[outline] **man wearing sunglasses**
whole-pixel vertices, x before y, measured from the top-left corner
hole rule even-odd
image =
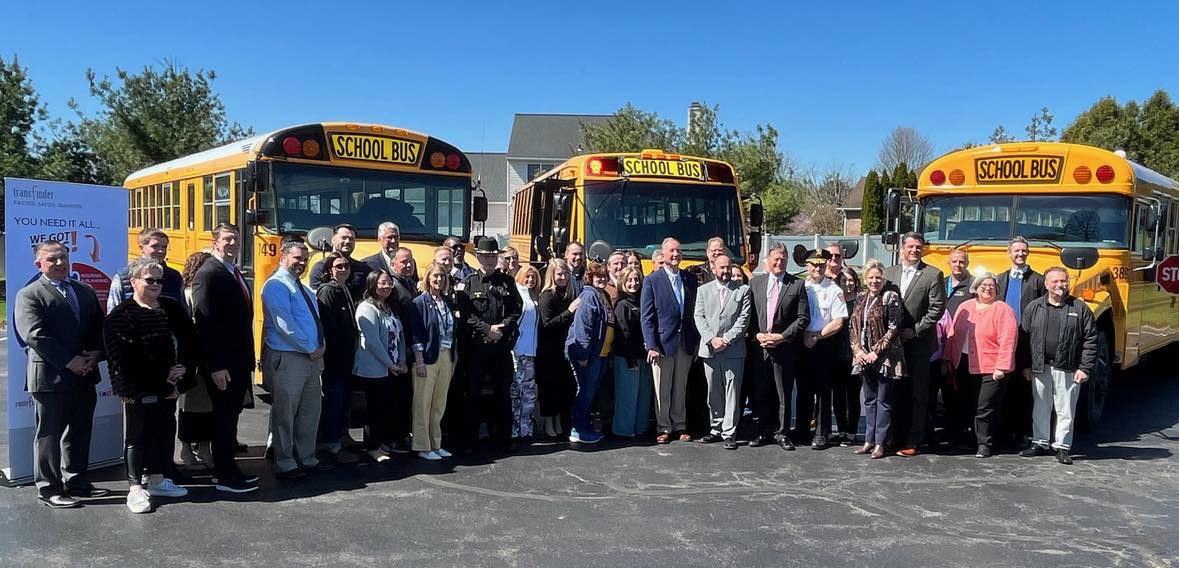
[[[443,246],[453,251],[453,266],[451,270],[451,275],[456,281],[460,282],[464,281],[475,273],[475,269],[465,263],[465,247],[462,241],[457,237],[451,236],[444,241]]]

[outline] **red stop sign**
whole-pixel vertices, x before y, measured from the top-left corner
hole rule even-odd
[[[1156,268],[1156,279],[1158,284],[1164,289],[1172,294],[1179,294],[1179,255],[1172,255],[1160,262]]]

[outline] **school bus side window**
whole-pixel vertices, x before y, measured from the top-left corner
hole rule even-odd
[[[212,176],[204,176],[202,180],[204,212],[203,219],[203,231],[211,231],[214,226],[213,219],[213,180]]]
[[[1137,202],[1135,206],[1136,210],[1133,252],[1140,254],[1144,252],[1146,248],[1153,248],[1154,244],[1154,233],[1147,224],[1150,208],[1149,204],[1142,202]]]

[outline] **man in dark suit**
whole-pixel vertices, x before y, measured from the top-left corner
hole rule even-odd
[[[666,444],[677,431],[680,441],[691,441],[691,436],[687,431],[687,408],[686,401],[688,376],[700,339],[693,317],[698,283],[696,277],[679,268],[682,255],[679,241],[668,236],[662,243],[664,266],[644,279],[640,299],[641,326],[648,362],[652,367],[656,399],[657,443]]]
[[[895,428],[896,443],[901,446],[898,455],[909,457],[917,455],[919,446],[925,443],[930,411],[929,399],[931,383],[929,362],[937,348],[936,326],[945,311],[946,293],[944,278],[941,271],[921,261],[926,241],[921,233],[911,232],[904,235],[901,246],[901,263],[885,270],[885,278],[901,295],[906,316],[906,328],[903,334],[905,358],[910,380],[902,381],[902,393],[907,385],[910,392],[897,397],[898,411],[893,422],[902,426]],[[909,423],[908,431],[903,425]]]
[[[398,272],[395,266],[395,256],[400,247],[401,236],[399,226],[395,223],[386,220],[377,227],[377,239],[380,249],[377,253],[364,258],[362,262],[371,270],[382,269],[396,276]],[[412,268],[408,277],[408,281],[412,288],[416,289],[419,280],[415,263]]]
[[[386,300],[387,304],[402,323],[403,339],[406,345],[412,345],[410,338],[410,323],[413,312],[413,300],[420,294],[415,277],[416,265],[411,249],[400,247],[395,250],[392,259],[393,290]],[[407,453],[411,450],[409,438],[412,424],[413,381],[408,371],[401,375],[395,375],[389,415],[390,423],[388,432],[390,436],[389,444],[392,450],[398,453]]]
[[[1031,268],[1027,263],[1029,252],[1029,244],[1025,237],[1015,236],[1009,241],[1008,254],[1012,264],[1007,273],[999,273],[997,296],[1011,307],[1015,314],[1016,320],[1020,322],[1024,309],[1034,300],[1046,294],[1045,277]],[[1002,433],[1005,439],[1018,448],[1024,444],[1024,439],[1031,435],[1032,395],[1031,382],[1016,380],[1009,384],[1004,399],[1003,423]],[[1020,377],[1031,365],[1031,355],[1028,332],[1021,328],[1016,347],[1016,370],[1011,376]]]
[[[218,491],[241,493],[257,490],[256,477],[244,475],[237,466],[235,459],[238,420],[248,388],[252,388],[251,374],[255,366],[252,302],[249,287],[235,264],[240,248],[239,233],[236,227],[222,223],[213,230],[212,256],[197,271],[192,286],[194,316],[197,330],[201,366],[208,375],[207,389],[213,406],[214,427],[212,449]]]
[[[333,252],[338,252],[348,259],[351,266],[351,275],[347,283],[349,291],[358,303],[363,297],[367,276],[372,269],[369,264],[352,258],[356,243],[356,230],[351,224],[340,224],[335,227],[331,242]],[[313,266],[309,279],[310,286],[315,290],[322,284],[324,272],[327,268],[326,259],[322,259]]]
[[[69,278],[70,266],[68,249],[58,241],[48,240],[34,246],[35,264],[42,275],[18,292],[14,306],[15,330],[24,343],[27,358],[26,389],[34,399],[36,415],[34,456],[34,476],[40,502],[54,508],[78,507],[77,497],[99,497],[109,494],[109,490],[95,488],[87,479],[93,415],[97,399],[95,386],[101,379],[96,365],[103,358],[102,338],[103,311],[93,288]]]
[[[753,299],[748,335],[752,338],[753,352],[748,355],[761,363],[754,365],[753,411],[758,423],[758,433],[750,442],[751,447],[766,445],[775,440],[787,452],[796,449],[789,436],[796,369],[803,335],[809,323],[809,303],[804,283],[786,272],[787,252],[784,244],[778,242],[767,252],[766,273],[754,275],[750,283]],[[810,420],[809,415],[798,420]]]

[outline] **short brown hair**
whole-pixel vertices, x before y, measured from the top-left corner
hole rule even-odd
[[[608,268],[606,264],[600,261],[592,261],[587,267],[583,276],[583,282],[592,285],[594,276],[599,276],[608,278],[609,276]]]
[[[169,236],[158,228],[144,228],[139,232],[137,240],[138,246],[147,246],[152,239],[156,239],[165,241],[169,241]]]
[[[219,238],[221,233],[227,231],[232,232],[236,234],[240,234],[240,230],[235,226],[228,223],[220,223],[211,231],[212,237],[215,240]]]

